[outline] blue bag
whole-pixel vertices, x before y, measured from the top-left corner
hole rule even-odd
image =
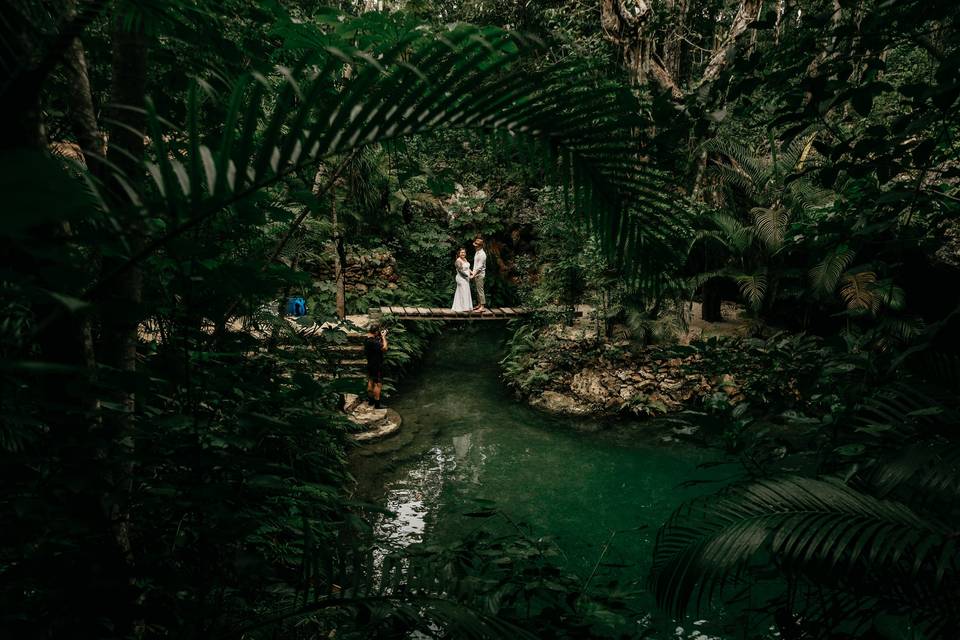
[[[303,297],[290,297],[287,301],[287,307],[286,311],[288,316],[293,316],[297,317],[305,315],[307,312],[305,301]]]

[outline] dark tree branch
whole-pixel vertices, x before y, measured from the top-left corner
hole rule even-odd
[[[4,111],[13,110],[25,104],[29,104],[32,98],[38,94],[47,76],[63,58],[65,52],[71,47],[73,43],[103,10],[107,4],[106,0],[92,0],[69,14],[48,45],[41,45],[42,54],[37,63],[24,69],[0,92],[0,104],[5,104]]]

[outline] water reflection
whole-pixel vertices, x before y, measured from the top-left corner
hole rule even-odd
[[[716,454],[698,449],[660,444],[655,424],[638,425],[627,437],[579,431],[566,422],[551,419],[516,401],[499,381],[497,336],[488,333],[454,332],[444,336],[417,375],[409,378],[391,404],[404,418],[400,435],[364,448],[355,458],[355,474],[363,484],[362,496],[377,502],[398,515],[394,518],[378,515],[372,523],[381,553],[422,542],[443,544],[458,540],[478,526],[478,520],[463,515],[491,502],[514,523],[526,525],[537,536],[550,536],[562,551],[568,569],[585,577],[596,567],[601,550],[613,538],[603,562],[619,566],[617,578],[642,582],[648,573],[652,544],[657,528],[682,501],[707,488],[681,488],[681,482],[708,474],[696,467]],[[469,367],[457,366],[457,362],[470,362]]]

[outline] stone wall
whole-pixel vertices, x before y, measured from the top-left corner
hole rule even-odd
[[[345,288],[347,293],[362,295],[376,287],[383,287],[389,289],[396,289],[399,278],[396,259],[387,248],[365,249],[348,246],[346,255]],[[321,259],[311,263],[306,267],[318,281],[334,282],[336,252],[333,244],[324,247]]]

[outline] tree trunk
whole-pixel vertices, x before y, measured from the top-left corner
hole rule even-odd
[[[738,9],[725,34],[717,38],[709,60],[698,78],[688,80],[679,75],[682,69],[680,33],[675,30],[660,35],[664,41],[660,48],[663,52],[663,60],[657,57],[656,35],[651,30],[653,7],[643,0],[638,0],[632,7],[627,7],[622,0],[600,0],[602,30],[604,37],[618,46],[621,50],[625,67],[630,71],[630,82],[645,83],[649,76],[676,100],[682,100],[686,93],[696,90],[704,84],[715,80],[732,59],[736,41],[759,15],[763,5],[762,0],[741,0]],[[679,20],[674,22],[682,27],[688,10],[687,2],[674,0],[663,5],[664,10],[679,14]]]
[[[65,52],[64,61],[64,70],[68,88],[67,99],[69,111],[68,115],[72,131],[83,154],[86,165],[93,174],[102,178],[102,159],[105,155],[104,138],[100,132],[93,103],[85,52],[82,42],[78,36],[71,43]]]
[[[129,186],[136,192],[142,191],[143,173],[145,116],[140,112],[145,106],[147,62],[147,41],[142,31],[127,31],[116,17],[113,32],[113,49],[111,101],[116,106],[111,113],[112,124],[109,136],[108,161],[120,170]],[[139,265],[134,265],[117,275],[103,305],[106,312],[102,319],[104,363],[120,371],[133,372],[136,368],[137,327],[140,319],[137,312],[142,296],[142,273]],[[134,212],[127,223],[127,240],[134,255],[143,243],[143,231],[140,221],[140,212]],[[108,179],[107,183],[115,206],[121,209],[130,209],[127,198],[118,181]],[[126,415],[121,418],[127,426],[135,406],[133,393],[124,393],[122,402]],[[115,271],[123,262],[121,258],[105,260],[103,272],[106,277]]]
[[[717,278],[711,278],[703,284],[702,291],[702,300],[701,319],[708,322],[717,322],[722,321],[720,285],[721,281]]]
[[[85,164],[94,175],[102,178],[103,160],[105,155],[104,138],[100,132],[94,108],[85,51],[81,40],[76,36],[66,50],[64,57],[64,73],[68,86],[67,98],[71,128],[81,150]],[[92,379],[96,374],[96,359],[92,324],[90,315],[84,315],[80,320],[79,332],[84,365]],[[85,400],[86,408],[95,416],[99,416],[99,399],[91,393]],[[68,19],[75,19],[76,15],[75,2],[71,2],[68,7]],[[65,231],[67,235],[72,235],[70,229],[66,226]],[[99,419],[95,418],[95,424],[99,425]]]
[[[128,185],[137,193],[143,193],[143,163],[145,152],[144,128],[146,123],[144,114],[147,71],[147,39],[142,29],[126,30],[120,17],[115,16],[112,31],[113,48],[111,102],[118,107],[112,109],[107,161],[121,172]],[[101,301],[101,356],[104,363],[121,374],[117,380],[124,380],[135,374],[143,280],[140,265],[133,265],[115,276],[111,288]],[[123,476],[115,479],[113,491],[106,506],[113,524],[115,539],[127,565],[131,586],[136,582],[135,559],[131,541],[131,527],[128,504],[133,484],[132,450],[129,461],[123,469]],[[104,424],[113,440],[118,446],[132,448],[136,394],[126,389],[119,389],[111,399],[121,410],[104,415]],[[135,255],[143,245],[142,212],[134,210],[118,180],[108,177],[106,181],[111,202],[118,212],[125,212],[126,239],[131,255]],[[125,256],[103,259],[102,272],[107,278],[125,262]],[[135,636],[142,635],[143,625],[139,615],[132,614]]]
[[[336,298],[336,310],[338,318],[342,321],[345,317],[345,285],[346,255],[342,231],[339,228],[336,201],[336,194],[332,190],[331,199],[331,213],[336,251],[335,268]]]
[[[694,88],[698,87],[717,78],[722,70],[730,61],[737,40],[746,30],[749,24],[758,18],[762,7],[762,0],[743,0],[725,38],[719,44],[697,83],[695,83]]]

